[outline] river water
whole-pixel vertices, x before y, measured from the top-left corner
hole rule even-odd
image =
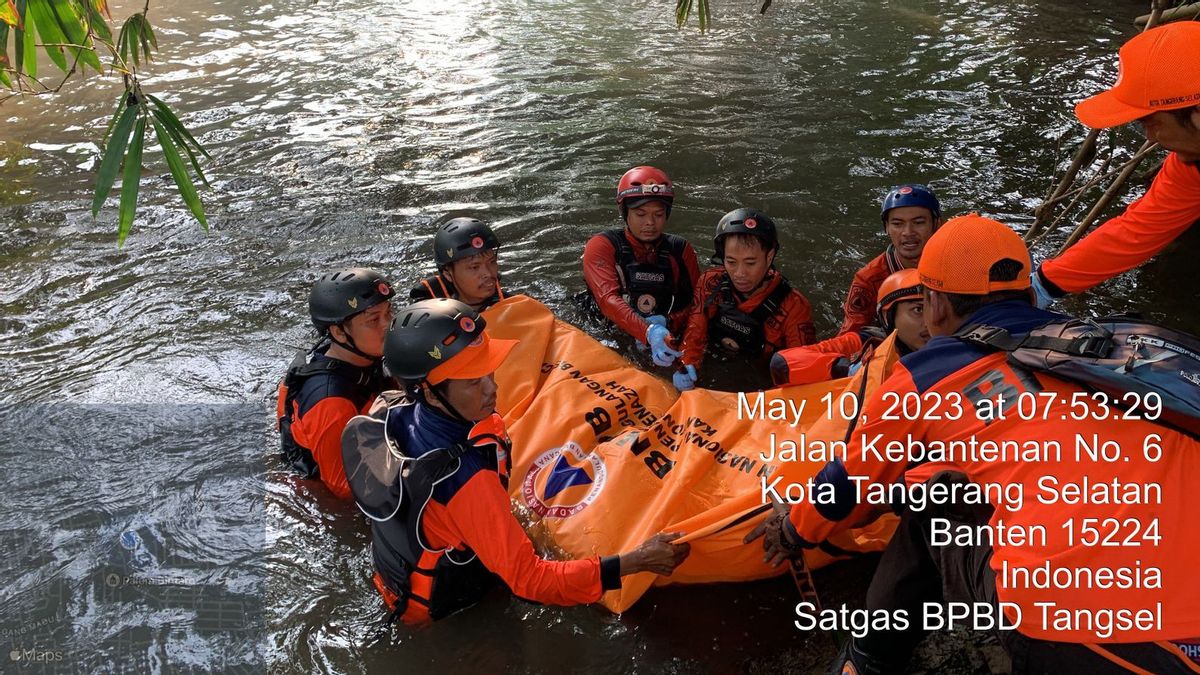
[[[583,288],[578,261],[585,236],[618,222],[612,199],[616,179],[627,167],[645,163],[667,168],[679,186],[671,227],[709,255],[712,229],[722,213],[742,204],[767,210],[782,227],[781,269],[812,302],[819,334],[832,333],[853,270],[883,248],[877,202],[889,185],[907,180],[932,184],[950,215],[977,210],[1023,228],[1081,133],[1069,105],[1115,77],[1115,51],[1147,3],[972,0],[777,2],[761,17],[748,2],[718,2],[712,31],[675,30],[669,0],[292,1],[164,0],[150,10],[162,49],[144,84],[172,104],[210,152],[207,234],[189,218],[157,153],[149,152],[136,228],[122,249],[115,246],[115,200],[94,220],[88,211],[96,142],[119,94],[112,80],[94,77],[68,85],[60,95],[0,104],[0,366],[0,456],[10,478],[2,495],[0,633],[4,670],[81,672],[207,670],[362,672],[372,671],[817,672],[832,650],[827,640],[799,636],[788,619],[796,597],[788,581],[656,590],[622,618],[592,608],[548,609],[498,596],[425,632],[382,631],[363,524],[354,511],[274,464],[268,400],[294,346],[308,345],[305,294],[320,271],[353,264],[379,266],[405,288],[430,271],[430,223],[447,212],[474,213],[492,222],[502,240],[506,282],[544,301],[571,322],[583,320],[570,296]],[[1195,245],[1195,232],[1154,262],[1065,305],[1079,314],[1131,309],[1193,332],[1200,330],[1199,283],[1179,248]],[[860,594],[869,566],[825,569],[817,580],[833,600]],[[931,670],[977,670],[979,658],[932,652],[923,657]],[[114,14],[125,17],[136,5],[117,2]],[[1118,145],[1134,145],[1132,131],[1120,131]]]

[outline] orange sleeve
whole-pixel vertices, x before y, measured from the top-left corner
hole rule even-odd
[[[699,280],[700,274],[696,253],[690,242],[686,242],[683,253],[685,268],[684,273],[689,280],[693,292],[693,296]],[[688,319],[695,304],[694,299],[692,304],[685,308],[672,312],[668,319],[668,324],[674,334],[679,335],[686,327]]]
[[[621,288],[616,267],[616,252],[612,244],[605,236],[599,234],[591,237],[585,246],[583,257],[583,273],[585,281],[602,314],[625,332],[638,341],[645,342],[647,325],[645,321],[625,300],[621,295]]]
[[[301,418],[301,433],[296,434],[296,425],[293,425],[293,433],[300,444],[311,449],[315,461],[318,466],[320,478],[333,494],[341,499],[350,500],[352,496],[343,464],[341,439],[347,423],[359,413],[350,400],[336,396],[330,396],[319,401]]]
[[[815,343],[815,328],[812,318],[811,307],[805,296],[793,289],[789,294],[784,305],[783,330],[783,347],[797,347]]]
[[[721,272],[721,268],[712,268],[699,277],[695,285],[693,301],[682,343],[680,362],[686,365],[692,365],[698,368],[703,360],[707,342],[708,315],[705,306],[705,301],[719,282]]]
[[[1200,167],[1187,164],[1172,152],[1144,196],[1131,204],[1122,214],[1107,221],[1057,258],[1045,261],[1041,267],[1042,276],[1059,290],[1068,293],[1078,293],[1139,265],[1158,253],[1200,218]]]
[[[900,439],[911,433],[916,438],[921,434],[914,428],[921,422],[907,419],[883,420],[883,414],[890,406],[881,396],[882,392],[893,391],[902,396],[909,392],[917,391],[911,376],[903,364],[897,364],[891,375],[868,400],[862,409],[867,421],[854,430],[848,443],[845,464],[839,460],[828,462],[815,477],[814,484],[832,483],[837,494],[837,504],[818,506],[807,500],[795,504],[791,509],[789,519],[798,534],[808,542],[819,543],[840,532],[849,529],[875,510],[875,505],[855,502],[856,488],[848,476],[864,477],[869,483],[880,484],[893,482],[904,473],[905,465],[901,463],[881,463],[867,460],[862,453],[863,439],[881,435],[883,439]]]
[[[569,605],[589,603],[599,600],[602,593],[600,558],[565,561],[548,561],[539,556],[511,511],[511,504],[495,473],[480,470],[462,486],[446,506],[459,538],[471,548],[488,569],[500,576],[516,596],[544,604]]]
[[[861,334],[856,332],[842,334],[810,345],[806,349],[818,352],[835,354],[847,357],[852,357],[858,354],[862,349],[864,344]]]
[[[878,283],[874,282],[873,264],[869,264],[856,272],[843,306],[844,318],[838,334],[852,333],[875,322],[876,304],[876,298],[878,291]]]

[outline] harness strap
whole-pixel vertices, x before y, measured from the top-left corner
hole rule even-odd
[[[1020,348],[1043,349],[1086,358],[1106,358],[1113,350],[1112,340],[1113,334],[1100,326],[1093,326],[1098,333],[1070,338],[1062,338],[1039,335],[1027,335],[1021,338],[1014,338],[1006,329],[982,324],[975,324],[959,330],[954,336],[972,343],[1008,352],[1013,352]]]

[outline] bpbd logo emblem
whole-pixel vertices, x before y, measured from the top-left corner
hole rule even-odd
[[[579,513],[596,500],[602,491],[606,481],[606,469],[602,459],[595,452],[586,451],[577,444],[570,441],[561,447],[548,450],[537,457],[526,475],[522,484],[521,494],[527,506],[541,517],[566,518]]]

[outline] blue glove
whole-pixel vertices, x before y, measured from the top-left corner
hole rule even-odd
[[[1040,265],[1031,275],[1031,285],[1035,295],[1035,305],[1040,309],[1045,309],[1057,299],[1046,287],[1042,279],[1041,274]]]
[[[682,352],[671,349],[666,342],[671,336],[669,330],[663,325],[655,323],[649,325],[647,329],[646,338],[651,350],[653,360],[656,365],[666,367],[672,365]]]
[[[666,326],[667,324],[667,320],[665,316],[659,315],[652,315],[646,318],[647,325],[655,325]]]
[[[673,374],[672,379],[673,383],[677,390],[684,391],[694,389],[695,383],[698,378],[697,372],[694,365],[687,365],[684,372],[677,372]]]

